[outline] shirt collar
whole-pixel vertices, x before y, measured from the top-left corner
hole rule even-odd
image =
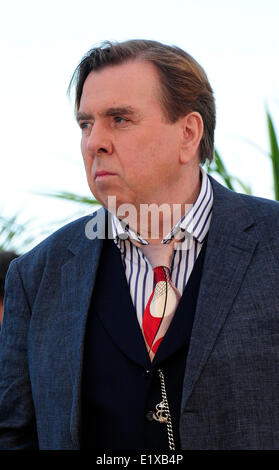
[[[207,174],[203,168],[200,168],[201,176],[201,186],[199,194],[195,202],[186,213],[174,226],[161,243],[166,244],[171,242],[171,241],[178,232],[185,232],[189,237],[197,239],[201,243],[203,242],[208,232],[211,218],[211,214],[213,203],[213,192],[211,183]],[[138,234],[131,230],[127,224],[119,219],[113,214],[111,214],[112,230],[112,234],[115,241],[121,240],[132,239],[143,245],[148,245],[149,243]]]

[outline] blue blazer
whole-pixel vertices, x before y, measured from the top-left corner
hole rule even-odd
[[[182,449],[279,449],[279,265],[279,204],[273,201],[232,193],[211,178],[214,194],[214,205],[195,317],[185,371],[180,418],[180,436]],[[26,254],[12,262],[7,278],[3,321],[0,346],[0,449],[80,449],[81,385],[84,339],[87,314],[103,243],[102,239],[89,240],[85,235],[85,226],[91,217],[84,217],[62,228]]]

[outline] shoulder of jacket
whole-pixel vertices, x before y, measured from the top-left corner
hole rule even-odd
[[[28,252],[20,256],[15,260],[19,270],[22,271],[30,270],[31,267],[36,270],[40,270],[47,265],[51,265],[53,267],[63,264],[63,262],[69,255],[68,247],[74,239],[78,239],[82,240],[86,238],[85,231],[87,223],[91,221],[94,217],[101,209],[99,211],[95,211],[94,213],[84,216],[65,225],[46,238]]]

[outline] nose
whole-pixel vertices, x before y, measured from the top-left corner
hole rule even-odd
[[[104,127],[99,126],[95,123],[91,130],[90,134],[86,140],[86,148],[89,153],[93,155],[100,156],[108,154],[109,156],[112,152],[112,148],[113,148],[111,139],[108,131],[103,128]]]

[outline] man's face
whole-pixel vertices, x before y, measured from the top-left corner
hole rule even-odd
[[[124,64],[106,67],[102,70],[90,73],[85,81],[77,117],[82,133],[81,148],[89,186],[96,199],[107,207],[107,196],[115,196],[117,208],[120,204],[127,203],[133,204],[138,208],[140,203],[148,204],[169,202],[168,197],[175,187],[179,168],[179,152],[181,129],[179,122],[172,124],[168,123],[159,101],[160,86],[157,71],[154,65],[143,61],[133,61]]]

